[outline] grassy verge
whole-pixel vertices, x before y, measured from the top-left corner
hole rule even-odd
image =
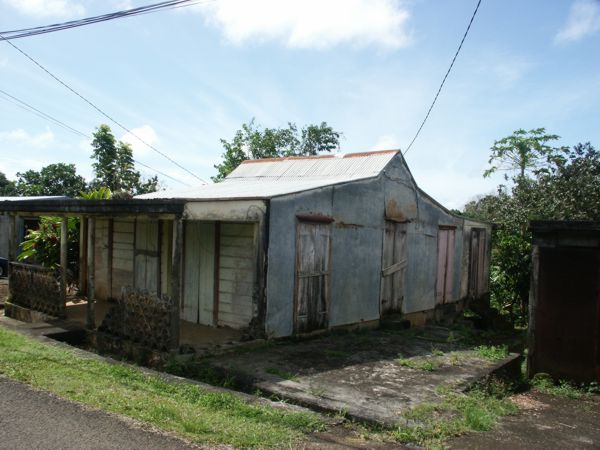
[[[19,334],[0,327],[0,372],[8,377],[51,392],[61,397],[115,413],[129,416],[167,430],[176,432],[196,442],[211,444],[228,444],[237,447],[274,447],[291,446],[301,438],[303,434],[323,427],[317,415],[287,411],[262,405],[249,405],[232,394],[208,392],[195,385],[171,383],[156,376],[147,375],[136,369],[81,357],[68,350],[42,344]]]
[[[499,418],[503,416],[516,413],[518,408],[506,398],[511,389],[501,381],[495,380],[489,380],[487,384],[479,386],[467,393],[454,392],[450,386],[438,386],[438,392],[442,401],[435,403],[424,403],[414,408],[403,416],[406,422],[393,432],[392,436],[398,441],[405,443],[417,444],[430,448],[443,448],[443,444],[448,438],[472,431],[488,431],[494,426]]]

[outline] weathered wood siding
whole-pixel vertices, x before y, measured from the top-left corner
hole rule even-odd
[[[117,299],[121,294],[122,288],[126,286],[133,286],[134,272],[134,255],[135,223],[133,219],[114,219],[113,224],[112,259],[112,296]]]
[[[134,287],[141,290],[145,290],[155,293],[159,292],[160,284],[160,279],[159,224],[159,220],[142,220],[138,219],[135,224],[134,277]]]
[[[161,252],[161,262],[160,266],[161,272],[161,292],[167,295],[171,295],[171,283],[172,261],[173,237],[173,221],[169,220],[163,220],[162,223]]]
[[[184,295],[181,318],[186,321],[208,325],[213,325],[214,284],[215,256],[215,222],[187,221],[185,225],[184,258]]]
[[[389,221],[385,222],[383,252],[381,298],[381,314],[397,312],[401,312],[404,295],[404,281],[407,264],[408,264],[406,252],[406,224]]]
[[[96,299],[103,300],[109,298],[111,294],[111,286],[110,253],[109,248],[110,244],[109,235],[109,219],[97,218],[95,221],[95,254],[94,261],[95,269],[94,273],[95,275],[94,294]]]
[[[253,297],[255,281],[256,255],[255,224],[229,223],[220,223],[219,274],[219,294],[218,325],[228,326],[234,328],[247,327],[253,316]]]

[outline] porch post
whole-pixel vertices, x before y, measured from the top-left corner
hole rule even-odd
[[[80,217],[80,228],[79,263],[79,292],[83,293],[87,292],[87,258],[88,240],[87,221],[87,217]]]
[[[95,261],[95,219],[92,217],[88,217],[88,225],[87,244],[88,248],[87,253],[87,273],[88,277],[87,286],[87,328],[92,330],[95,329],[95,319],[94,296],[94,283]]]
[[[171,296],[173,304],[171,312],[171,337],[170,348],[175,349],[179,347],[180,331],[180,310],[182,298],[183,248],[183,219],[178,217],[174,220],[173,233],[172,264],[171,279]]]
[[[62,307],[66,309],[67,287],[67,274],[68,256],[67,252],[68,246],[68,217],[63,215],[61,223],[60,248],[60,287],[61,301]]]
[[[8,257],[9,261],[15,261],[17,257],[17,248],[16,225],[16,215],[9,215],[9,246],[8,253],[9,251]]]

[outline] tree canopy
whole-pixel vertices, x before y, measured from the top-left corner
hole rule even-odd
[[[39,171],[31,170],[21,173],[17,173],[16,194],[24,196],[39,196],[52,195],[73,197],[77,196],[86,189],[86,181],[82,176],[78,175],[74,164],[56,163],[44,167]]]
[[[493,222],[498,225],[493,237],[490,284],[493,305],[510,316],[516,322],[526,325],[530,275],[531,235],[528,228],[530,220],[600,220],[600,153],[590,143],[578,144],[572,147],[551,147],[542,142],[559,139],[557,135],[546,135],[544,128],[527,132],[519,130],[509,137],[497,141],[491,149],[491,161],[512,151],[508,146],[514,149],[507,169],[512,170],[512,177],[507,173],[506,178],[510,185],[499,185],[496,193],[484,196],[465,205],[464,210],[465,215]],[[504,153],[498,151],[498,143],[506,145]]]
[[[9,180],[3,172],[0,172],[0,196],[12,196],[17,194],[16,187],[14,181]]]
[[[287,156],[317,155],[322,152],[330,152],[338,147],[342,134],[323,122],[319,125],[307,125],[300,129],[293,123],[288,123],[287,128],[263,128],[255,124],[254,118],[249,123],[243,124],[241,129],[237,131],[231,141],[220,139],[225,151],[222,155],[223,161],[214,167],[218,170],[218,174],[211,179],[216,182],[222,180],[242,162],[249,159],[273,158]]]
[[[96,161],[92,164],[96,178],[92,181],[92,187],[104,186],[111,190],[117,198],[122,194],[133,195],[157,191],[159,183],[156,176],[143,180],[139,171],[135,170],[135,165],[132,149],[130,145],[121,141],[117,141],[108,125],[102,123],[93,135],[92,147],[93,151],[91,158]]]

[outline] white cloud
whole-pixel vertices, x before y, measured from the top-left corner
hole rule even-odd
[[[400,148],[400,140],[396,135],[392,134],[387,134],[379,137],[374,145],[369,149],[374,151],[379,150],[391,150]]]
[[[152,151],[147,145],[140,141],[141,138],[146,144],[154,145],[158,140],[157,135],[153,128],[149,125],[144,125],[137,128],[131,129],[131,133],[126,133],[120,140],[131,145],[135,157],[147,154]]]
[[[200,6],[196,9],[203,13],[208,23],[220,28],[227,39],[237,45],[252,40],[265,41],[272,40],[283,42],[286,46],[294,48],[327,48],[346,43],[362,46],[374,45],[394,49],[409,45],[410,35],[406,28],[406,23],[410,15],[407,9],[397,0],[294,0],[290,1],[274,0],[224,0]]]
[[[563,44],[578,41],[596,32],[600,31],[600,1],[596,0],[576,0],[572,5],[565,25],[558,33],[555,37],[555,43]]]
[[[85,9],[82,4],[68,0],[4,0],[4,2],[22,14],[39,18],[46,18],[53,17],[66,19],[71,18],[80,17],[84,15]]]
[[[45,132],[35,135],[30,134],[22,129],[14,129],[16,130],[0,132],[0,143],[17,144],[21,147],[26,147],[28,146],[38,148],[46,147],[54,141],[54,135],[51,130],[47,129]]]

